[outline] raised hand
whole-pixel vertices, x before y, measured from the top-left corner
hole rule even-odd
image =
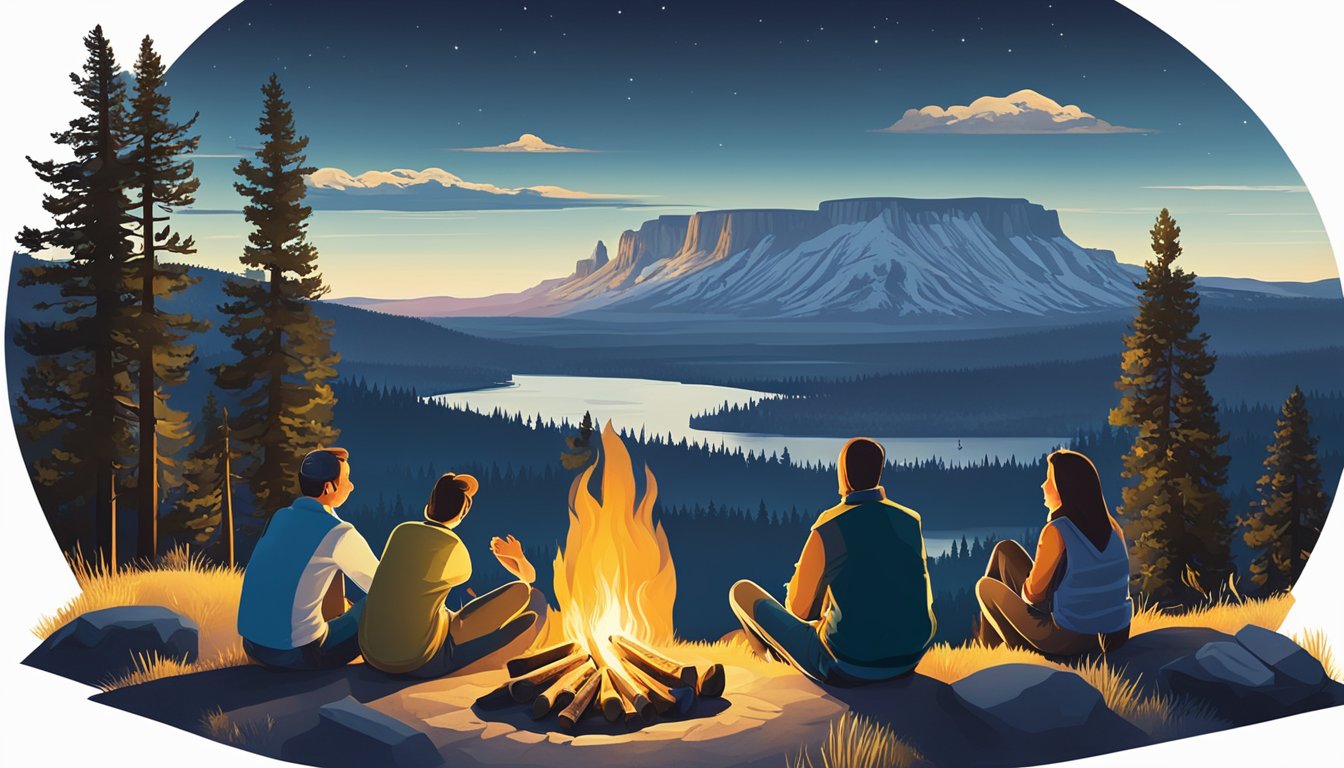
[[[531,584],[535,579],[535,569],[524,555],[521,543],[513,535],[509,535],[504,538],[495,537],[490,540],[490,549],[504,568],[522,581]]]

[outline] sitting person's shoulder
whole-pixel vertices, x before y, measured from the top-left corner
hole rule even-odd
[[[918,512],[911,508],[888,499],[883,499],[881,503],[910,518],[917,522],[921,522],[921,517]]]

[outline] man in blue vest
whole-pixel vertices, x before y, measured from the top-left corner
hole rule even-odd
[[[913,670],[930,644],[936,627],[920,516],[912,510],[889,501],[880,482],[885,457],[881,445],[868,438],[852,438],[840,452],[838,469],[841,503],[818,515],[787,587],[784,605],[752,581],[738,581],[729,592],[730,607],[744,627],[747,640],[758,652],[782,659],[818,681],[841,685],[853,685],[895,678]]]
[[[303,670],[343,667],[359,655],[358,628],[364,602],[362,598],[345,611],[343,588],[345,576],[367,594],[379,562],[364,538],[351,524],[340,519],[335,512],[353,492],[347,451],[336,447],[308,452],[300,466],[299,483],[302,496],[273,515],[256,546],[245,571],[237,623],[245,652],[256,662],[266,667]]]

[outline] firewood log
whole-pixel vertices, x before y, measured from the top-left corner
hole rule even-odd
[[[608,722],[614,723],[621,719],[624,712],[621,698],[612,680],[610,668],[604,668],[601,672],[601,679],[598,693],[596,697],[603,715]]]
[[[556,708],[564,708],[574,698],[577,691],[586,682],[588,677],[597,671],[595,665],[589,660],[567,672],[558,678],[535,698],[532,705],[531,714],[534,719],[540,719]]]
[[[607,671],[616,690],[622,700],[623,709],[627,716],[627,722],[631,719],[629,714],[645,724],[651,724],[656,718],[655,708],[648,695],[640,691],[625,669],[618,667],[608,667]]]
[[[722,664],[713,663],[701,674],[697,682],[696,689],[698,696],[721,698],[725,689],[725,673]]]
[[[495,710],[504,708],[515,704],[516,703],[509,690],[509,681],[507,681],[495,689],[477,699],[474,705],[485,710]]]
[[[671,687],[684,686],[694,687],[698,678],[698,672],[695,666],[678,664],[635,640],[619,635],[612,635],[610,640],[617,653],[624,660]]]
[[[533,701],[540,692],[561,676],[588,660],[590,656],[582,650],[541,667],[520,677],[513,678],[509,683],[509,690],[515,701],[521,704]]]
[[[659,681],[639,667],[628,667],[627,670],[632,678],[643,688],[649,692],[649,697],[659,715],[673,709],[680,714],[687,714],[695,702],[695,691],[693,687],[685,685],[670,687]]]
[[[596,694],[601,679],[599,675],[593,674],[588,677],[586,681],[576,694],[574,699],[559,713],[558,720],[565,729],[572,729],[589,708]]]
[[[506,665],[507,670],[510,677],[519,677],[577,652],[579,648],[575,642],[565,642],[540,650],[535,653],[522,656],[509,660]]]

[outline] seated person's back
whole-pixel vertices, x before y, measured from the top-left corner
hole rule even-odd
[[[301,464],[299,481],[303,494],[288,507],[276,510],[256,545],[245,570],[238,611],[237,628],[249,657],[263,665],[281,668],[310,669],[344,665],[359,655],[355,634],[363,602],[356,602],[347,613],[343,593],[345,576],[361,589],[369,589],[379,562],[365,540],[351,524],[340,519],[335,511],[352,492],[347,451],[334,448],[310,452]],[[323,605],[333,596],[337,605]]]
[[[424,508],[425,520],[399,524],[389,537],[377,575],[369,592],[359,630],[359,640],[365,662],[386,673],[431,677],[445,675],[471,665],[492,663],[515,647],[520,652],[540,630],[545,611],[544,596],[530,585],[536,575],[516,538],[492,538],[491,549],[502,566],[517,578],[451,612],[445,603],[452,589],[466,583],[472,575],[472,562],[466,546],[453,529],[464,522],[480,484],[472,475],[446,473],[436,481]]]
[[[472,571],[471,562],[465,546],[455,532],[431,521],[415,521],[399,524],[390,536],[381,559],[380,572],[371,589],[361,630],[361,646],[367,662],[386,672],[401,673],[414,671],[429,661],[443,644],[448,631],[449,615],[445,608],[445,601],[451,589],[468,581]]]
[[[931,596],[920,519],[916,512],[882,498],[836,507],[821,516],[813,528],[822,539],[825,562],[821,583],[825,586],[820,629],[822,640],[841,661],[873,667],[896,666],[900,659],[924,650],[936,626],[931,606]]]

